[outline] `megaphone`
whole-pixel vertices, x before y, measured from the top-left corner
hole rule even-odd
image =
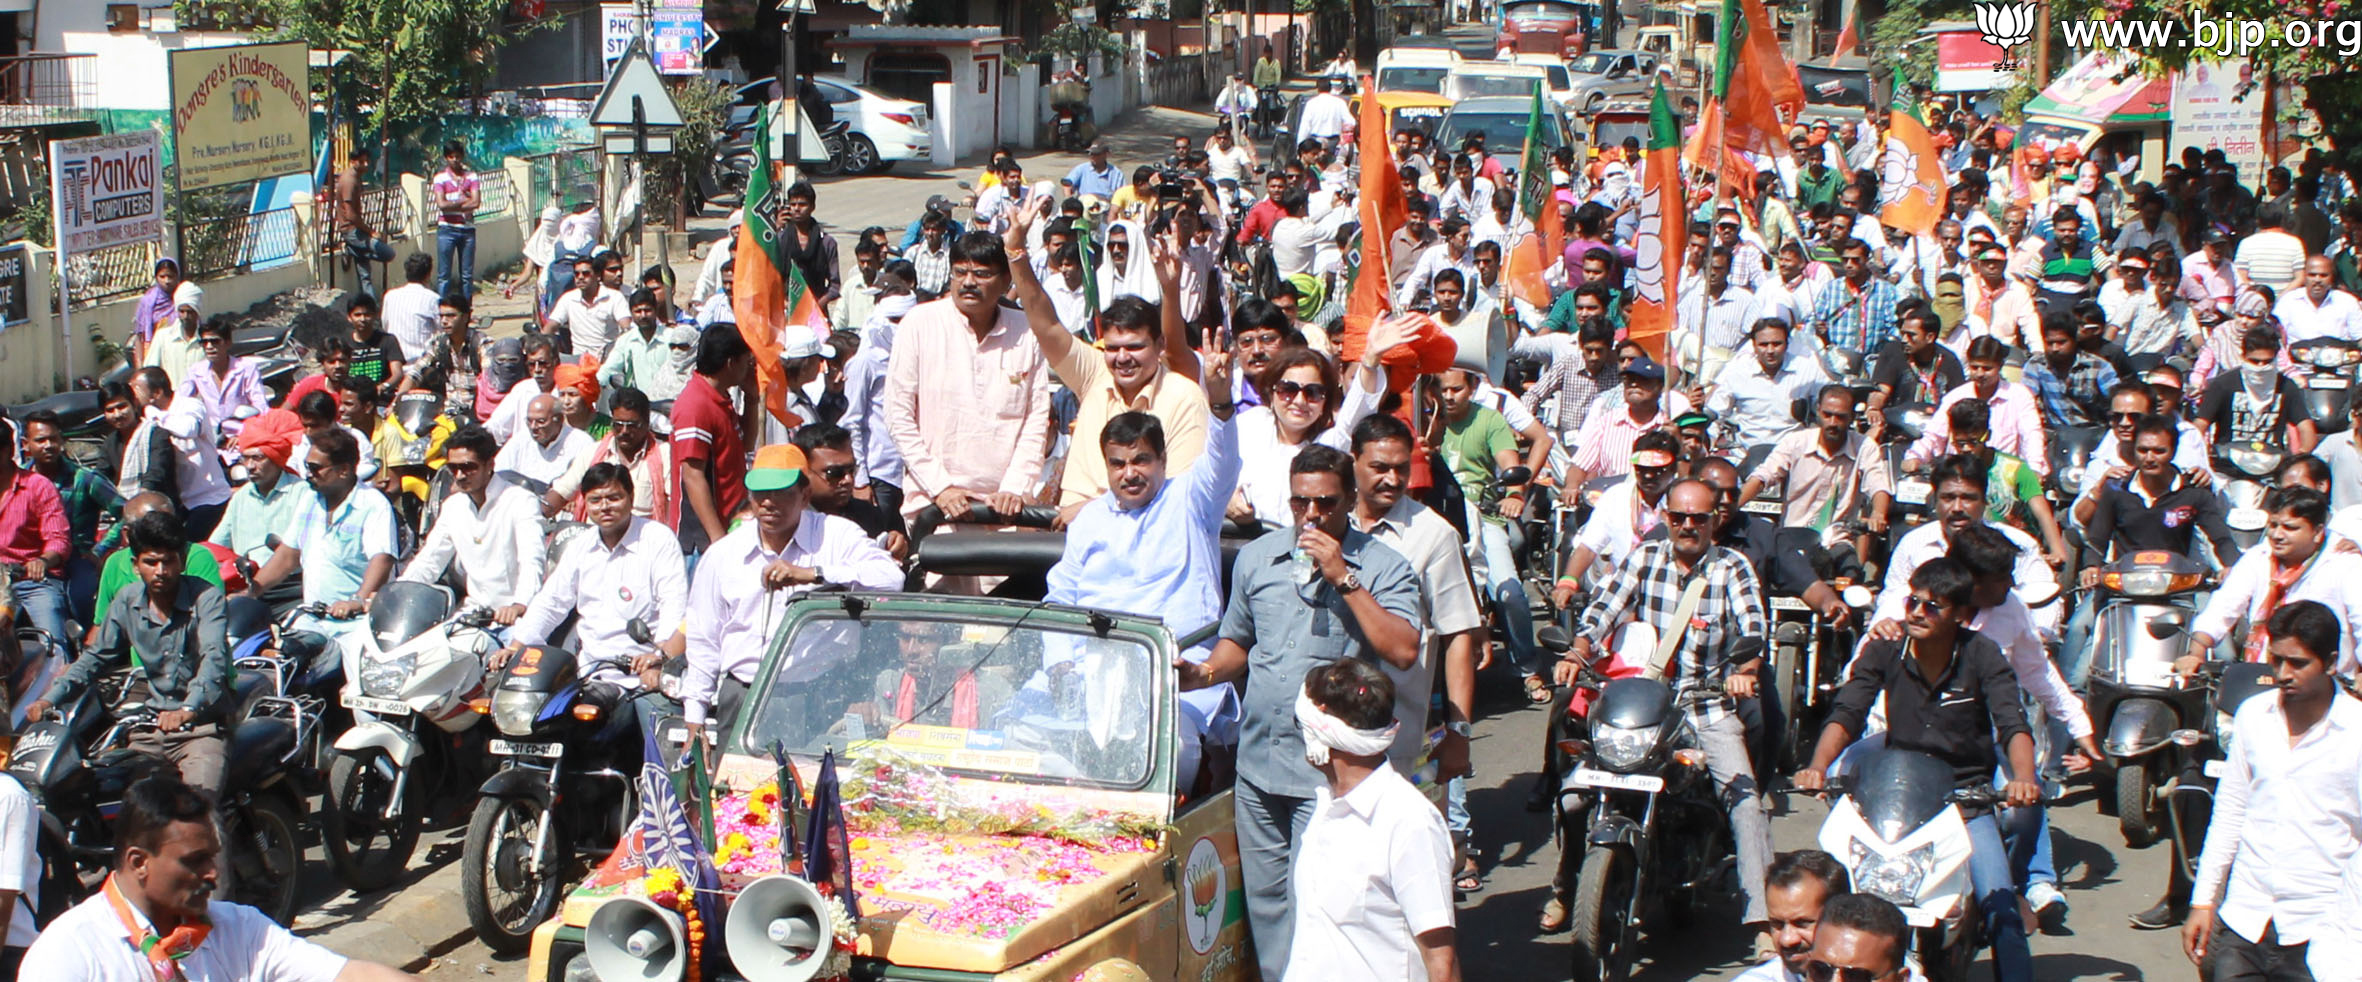
[[[726,950],[739,973],[750,982],[811,982],[826,965],[834,942],[834,914],[826,899],[805,879],[790,875],[771,875],[747,885],[730,909],[724,931]]]
[[[603,904],[594,911],[585,929],[585,954],[596,977],[606,982],[677,982],[684,977],[689,955],[682,916],[640,897],[619,897]]]

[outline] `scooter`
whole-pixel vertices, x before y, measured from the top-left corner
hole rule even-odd
[[[483,692],[486,659],[496,646],[490,633],[491,609],[468,605],[454,614],[452,593],[440,585],[394,582],[380,590],[371,608],[369,628],[344,642],[345,683],[339,702],[353,714],[354,723],[335,738],[323,806],[325,851],[340,880],[358,893],[390,887],[407,869],[431,802],[472,780],[481,756],[470,733],[480,720],[468,702]]]
[[[500,762],[498,770],[483,784],[467,827],[462,858],[462,893],[470,925],[489,948],[504,955],[525,952],[537,927],[556,913],[570,883],[587,863],[610,853],[638,812],[637,793],[631,777],[639,772],[645,742],[632,733],[630,708],[584,691],[575,652],[554,646],[528,646],[516,652],[497,674],[486,699],[475,700],[476,711],[490,716],[499,736],[488,741],[487,750]],[[654,642],[647,624],[634,620],[630,635],[644,645]]]
[[[2209,585],[2206,568],[2185,554],[2160,550],[2132,553],[2101,569],[2099,590],[2106,592],[2093,633],[2088,705],[2104,752],[2114,766],[2112,803],[2127,845],[2142,849],[2165,835],[2168,815],[2159,792],[2169,775],[2180,773],[2187,762],[2187,748],[2173,738],[2176,731],[2204,727],[2208,721],[2206,692],[2172,671],[2173,662],[2187,650],[2189,624],[2196,614],[2195,595]]]
[[[2242,553],[2261,541],[2268,518],[2263,503],[2276,478],[2277,472],[2289,455],[2285,447],[2261,442],[2241,443],[2227,442],[2215,445],[2212,456],[2215,468],[2223,479],[2221,492],[2227,505],[2226,523],[2232,528],[2234,541]]]
[[[2350,411],[2357,362],[2362,362],[2362,345],[2325,335],[2289,345],[2290,358],[2304,368],[2303,379],[2307,407],[2316,427],[2324,434],[2342,432],[2350,425]]]
[[[2069,426],[2050,430],[2047,450],[2051,472],[2061,498],[2069,502],[2086,490],[2083,486],[2083,476],[2097,446],[2107,432],[2104,427],[2094,426],[2081,427]]]
[[[2171,739],[2186,751],[2184,769],[2161,791],[2168,809],[2175,862],[2182,864],[2182,875],[2195,881],[2198,858],[2202,855],[2218,783],[2226,771],[2228,755],[2236,749],[2232,719],[2246,701],[2277,688],[2269,667],[2257,662],[2208,662],[2202,669],[2213,711],[2208,727],[2175,730]]]
[[[1978,949],[1976,912],[1968,861],[1973,847],[1960,806],[1991,807],[1999,805],[2001,794],[1989,787],[1956,788],[1952,768],[1937,758],[1912,751],[1886,748],[1864,751],[1847,761],[1848,774],[1831,776],[1826,787],[1838,796],[1818,834],[1818,846],[1845,865],[1855,891],[1882,898],[1900,907],[1911,930],[1909,956],[1930,982],[1959,982],[1967,977]]]
[[[1643,677],[1608,678],[1587,667],[1579,686],[1598,693],[1586,710],[1585,738],[1557,737],[1569,766],[1560,779],[1558,821],[1562,876],[1572,887],[1569,909],[1575,979],[1584,982],[1628,979],[1643,934],[1660,923],[1675,931],[1697,906],[1698,897],[1734,865],[1726,814],[1685,708],[1699,700],[1722,697],[1719,686],[1678,693],[1664,681]],[[1566,638],[1553,628],[1546,630],[1545,647],[1562,651]]]

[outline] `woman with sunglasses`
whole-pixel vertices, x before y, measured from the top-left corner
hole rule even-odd
[[[1294,524],[1288,504],[1289,468],[1299,451],[1312,443],[1343,450],[1349,446],[1351,428],[1375,410],[1385,387],[1379,364],[1383,354],[1404,341],[1400,327],[1383,320],[1373,326],[1350,387],[1341,388],[1338,369],[1326,356],[1305,347],[1284,348],[1272,361],[1264,388],[1267,404],[1245,408],[1238,415],[1242,473],[1228,514],[1234,519],[1251,519],[1280,527]]]

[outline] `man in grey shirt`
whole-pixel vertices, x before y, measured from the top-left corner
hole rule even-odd
[[[120,591],[107,609],[96,640],[39,699],[27,707],[27,720],[43,718],[56,705],[72,699],[99,675],[131,665],[137,669],[124,694],[158,711],[156,728],[133,734],[130,747],[172,760],[185,783],[217,797],[224,764],[224,742],[218,725],[228,701],[233,670],[226,638],[225,600],[219,587],[183,573],[188,543],[178,517],[168,510],[156,510],[130,523],[126,537],[143,589]]]
[[[1297,527],[1269,533],[1242,549],[1234,562],[1232,589],[1214,650],[1205,663],[1177,662],[1183,690],[1246,679],[1234,805],[1249,924],[1263,979],[1276,982],[1285,971],[1294,920],[1289,891],[1291,864],[1324,776],[1308,762],[1293,706],[1311,669],[1342,658],[1376,659],[1387,669],[1403,672],[1419,664],[1420,598],[1417,574],[1400,555],[1349,524],[1356,496],[1353,460],[1341,451],[1315,444],[1298,453],[1290,468],[1290,505]]]

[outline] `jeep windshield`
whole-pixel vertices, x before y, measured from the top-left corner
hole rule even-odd
[[[743,712],[750,715],[737,744],[743,753],[767,754],[777,747],[814,758],[831,749],[841,758],[883,752],[952,772],[991,778],[1129,789],[1145,787],[1155,768],[1158,729],[1168,724],[1154,673],[1169,670],[1146,644],[1120,633],[1105,636],[1025,623],[1025,619],[936,619],[871,612],[856,620],[836,613],[813,615],[774,647]]]

